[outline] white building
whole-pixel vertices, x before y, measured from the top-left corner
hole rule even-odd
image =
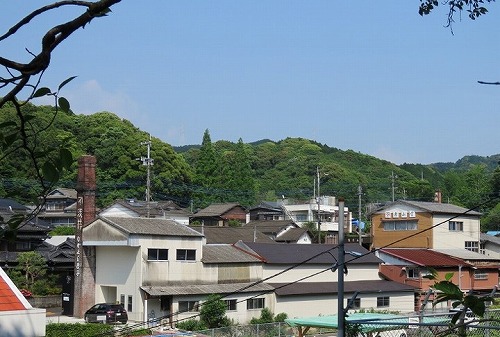
[[[307,202],[299,203],[293,203],[287,199],[283,199],[283,208],[286,214],[286,218],[292,220],[301,226],[307,222],[318,222],[318,215],[319,213],[320,227],[321,232],[327,232],[327,235],[334,235],[338,232],[339,212],[339,208],[336,204],[336,199],[332,196],[321,196],[319,199],[319,204],[317,199],[311,199]],[[345,232],[349,233],[352,232],[352,216],[347,207],[344,207],[344,220]]]
[[[173,324],[179,319],[197,317],[199,305],[211,294],[221,294],[228,305],[227,317],[246,324],[251,318],[260,316],[261,309],[267,307],[275,314],[285,312],[291,317],[336,314],[337,272],[332,273],[330,269],[335,262],[336,245],[311,245],[240,242],[234,245],[225,244],[207,245],[204,236],[199,232],[170,220],[143,218],[117,218],[101,216],[83,229],[83,246],[96,246],[95,302],[122,302],[129,313],[129,319],[136,321],[145,321],[151,318],[167,317],[166,322]],[[358,258],[346,258],[349,273],[345,278],[345,291],[346,299],[360,289],[356,305],[360,308],[374,308],[402,311],[413,311],[413,288],[393,282],[381,280],[377,274],[380,260],[359,245],[346,244],[346,250],[356,250],[365,256]]]

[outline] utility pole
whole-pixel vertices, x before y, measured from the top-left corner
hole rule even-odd
[[[345,260],[344,253],[345,255],[344,236],[344,199],[339,197],[339,203],[338,240],[338,253],[337,262],[339,267],[337,271],[338,275],[338,294],[337,298],[338,302],[337,309],[337,315],[338,319],[337,326],[338,326],[337,335],[339,337],[345,337],[345,315],[343,306],[344,298],[344,268]]]
[[[150,167],[153,165],[154,159],[151,158],[151,135],[149,135],[149,140],[144,142],[141,142],[141,145],[146,145],[147,147],[147,157],[141,157],[140,159],[145,167],[146,165],[147,167],[147,173],[146,190],[146,194],[145,198],[147,210],[147,216],[149,219],[150,215],[150,203],[151,197],[150,184],[151,186],[150,179]]]
[[[317,205],[317,220],[318,226],[318,243],[321,244],[321,228],[320,209],[320,204],[321,206],[320,197],[321,199],[320,192],[320,174],[319,167],[317,167],[317,179],[316,177],[317,183],[317,199],[316,197]]]
[[[362,239],[361,222],[361,206],[362,198],[361,200],[362,192],[362,186],[360,185],[358,185],[358,228],[359,240],[359,244],[362,245]]]
[[[398,178],[397,175],[396,176],[392,170],[391,174],[391,178],[392,194],[392,200],[394,203],[395,199],[395,179]]]

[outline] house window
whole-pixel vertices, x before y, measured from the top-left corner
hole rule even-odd
[[[483,243],[480,243],[480,247],[479,252],[480,253],[484,255],[486,254],[485,243],[481,242]]]
[[[360,309],[361,307],[361,299],[359,298],[355,298],[351,303],[349,309]],[[347,300],[346,303],[346,308],[348,304],[349,305],[350,300]]]
[[[125,294],[121,294],[120,297],[120,303],[124,308],[125,306]]]
[[[132,311],[133,305],[133,299],[132,295],[130,295],[128,296],[127,307],[127,311],[130,312]]]
[[[163,249],[149,248],[148,251],[148,260],[151,261],[164,261],[168,260],[168,249]]]
[[[199,302],[197,301],[179,301],[179,311],[182,312],[197,312],[199,309]]]
[[[196,258],[196,250],[188,249],[177,249],[176,254],[176,259],[179,261],[194,261]]]
[[[449,221],[449,231],[463,231],[463,221]]]
[[[465,249],[470,251],[479,252],[479,243],[476,241],[465,241]]]
[[[390,303],[390,298],[388,296],[384,296],[382,297],[377,297],[377,306],[378,308],[383,307],[389,307]]]
[[[474,270],[474,279],[477,280],[486,280],[488,279],[488,275],[485,271],[481,270]]]
[[[417,230],[418,224],[419,223],[415,220],[405,220],[401,221],[384,221],[383,223],[383,227],[384,231],[402,231]]]
[[[418,279],[420,275],[420,272],[418,268],[408,268],[407,271],[407,278],[414,279]]]
[[[18,251],[25,250],[30,250],[31,244],[30,246],[30,242],[16,242],[16,250],[20,250]]]
[[[237,306],[237,301],[234,299],[230,299],[232,300],[225,300],[225,301],[227,308],[225,308],[229,311],[236,311],[237,309],[236,304]]]
[[[256,309],[263,309],[264,307],[264,298],[255,298],[251,299],[248,299],[247,302],[247,310]]]

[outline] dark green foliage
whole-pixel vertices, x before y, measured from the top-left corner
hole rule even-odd
[[[199,331],[207,329],[207,327],[203,323],[198,320],[194,319],[190,319],[188,320],[184,320],[176,323],[176,328],[183,330],[190,331]]]
[[[289,316],[285,313],[281,313],[277,314],[274,318],[274,321],[277,322],[285,322],[285,319],[289,318],[287,317]]]
[[[200,309],[200,322],[208,328],[218,328],[230,325],[229,324],[229,319],[224,315],[226,314],[227,306],[225,302],[221,299],[220,295],[212,294],[207,297]]]
[[[51,323],[46,325],[46,337],[75,337],[98,336],[114,336],[113,330],[113,326],[109,325],[101,324],[88,324],[70,323],[72,324],[64,323]]]
[[[261,310],[261,314],[259,318],[253,318],[250,320],[250,324],[261,324],[270,323],[274,322],[274,316],[270,309],[266,308],[264,308]]]
[[[71,226],[60,226],[56,227],[52,230],[49,233],[50,236],[59,236],[74,235],[76,230],[76,228]]]

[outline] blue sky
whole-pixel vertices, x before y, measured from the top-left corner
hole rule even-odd
[[[72,36],[57,48],[42,83],[53,88],[70,76],[79,76],[63,90],[76,114],[110,111],[131,122],[139,128],[174,146],[201,143],[204,130],[209,128],[212,141],[222,140],[251,142],[266,138],[277,141],[289,137],[302,137],[344,150],[350,149],[396,163],[426,163],[455,161],[466,155],[491,155],[500,153],[500,86],[479,85],[477,81],[500,81],[499,4],[489,4],[490,13],[474,22],[463,16],[462,20],[457,16],[453,34],[445,27],[446,17],[445,6],[425,18],[418,15],[419,1],[218,1],[144,1],[122,0],[108,17],[96,20]],[[40,34],[51,23],[65,21],[72,12],[66,10],[37,21],[10,41],[0,44],[0,55],[26,59],[25,47],[38,52]],[[19,18],[37,6],[51,1],[3,1],[0,9],[0,28],[2,33]]]

